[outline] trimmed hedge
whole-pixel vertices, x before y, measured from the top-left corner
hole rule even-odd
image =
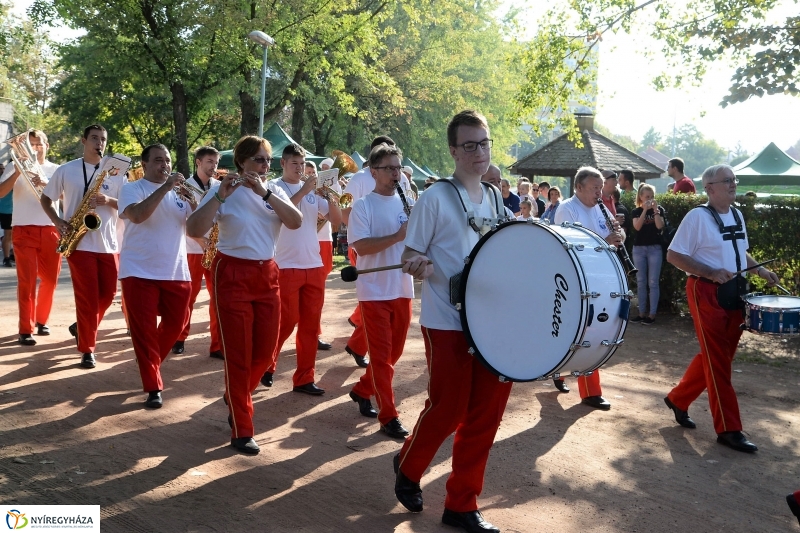
[[[751,255],[759,262],[769,259],[778,259],[767,267],[776,272],[781,280],[781,284],[796,295],[800,287],[800,205],[800,197],[777,197],[757,198],[753,196],[738,195],[735,206],[742,212],[746,224]],[[660,286],[661,296],[660,307],[667,307],[674,312],[678,312],[679,306],[678,302],[685,299],[685,274],[664,260],[661,275]],[[708,201],[706,195],[673,194],[668,193],[656,195],[657,202],[665,209],[668,221],[672,227],[677,228],[689,210]],[[748,276],[752,291],[766,290],[764,280],[754,276]],[[625,194],[620,201],[631,211],[635,206],[635,194]],[[632,248],[633,238],[627,238],[627,247]]]

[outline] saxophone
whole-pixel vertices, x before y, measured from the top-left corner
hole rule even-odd
[[[131,159],[121,158],[125,156],[114,156],[114,159],[119,159],[124,163],[127,159],[127,165],[121,168],[112,164],[106,168],[99,174],[91,188],[87,190],[81,202],[69,221],[70,228],[59,240],[56,250],[66,258],[70,256],[75,250],[80,241],[88,231],[96,231],[102,226],[102,220],[99,216],[90,206],[90,201],[98,192],[107,176],[117,176],[121,172],[126,172]]]
[[[202,266],[206,269],[210,269],[217,252],[217,245],[219,237],[219,228],[218,223],[214,223],[208,236],[209,242],[208,246],[205,248],[201,262]]]

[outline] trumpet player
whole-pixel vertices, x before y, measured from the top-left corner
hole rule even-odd
[[[127,180],[125,173],[106,176],[99,191],[89,199],[89,205],[103,221],[97,231],[87,232],[68,259],[75,298],[77,321],[69,327],[69,331],[77,340],[77,348],[82,354],[81,367],[93,369],[96,365],[95,352],[99,326],[116,293],[117,286],[119,245],[116,235],[116,227],[118,219],[117,200],[122,186]],[[60,235],[67,233],[71,227],[68,221],[82,204],[84,197],[98,175],[101,161],[107,142],[107,131],[102,125],[94,124],[85,128],[81,138],[83,156],[58,167],[43,191],[40,202],[46,214],[54,224]],[[60,218],[55,208],[54,200],[63,196],[65,219]]]
[[[204,237],[197,239],[186,236],[186,247],[188,264],[192,286],[191,294],[188,306],[188,314],[186,323],[172,348],[172,354],[183,354],[185,341],[189,336],[194,305],[204,278],[210,297],[209,308],[210,330],[210,341],[209,356],[220,360],[224,358],[219,338],[217,318],[215,309],[213,277],[210,270],[204,267],[202,263],[205,249],[209,244],[208,233]],[[218,150],[209,146],[204,146],[194,151],[195,173],[189,181],[196,191],[191,191],[197,203],[201,201],[205,194],[214,186],[219,184],[219,180],[215,179],[220,156]]]
[[[280,349],[297,325],[296,346],[297,368],[293,377],[293,391],[319,396],[325,392],[315,384],[315,363],[319,340],[318,335],[323,304],[326,275],[320,254],[317,232],[317,214],[327,215],[334,226],[341,224],[341,212],[335,201],[328,201],[316,193],[316,179],[305,178],[304,172],[306,151],[299,145],[290,143],[284,149],[280,162],[284,176],[271,182],[287,194],[303,215],[302,225],[297,229],[281,227],[276,246],[276,260],[279,270],[281,314],[278,342],[271,364],[262,377],[262,384],[271,387]]]
[[[45,159],[49,146],[44,132],[32,129],[27,132],[28,141],[36,157],[36,165],[30,165],[44,174],[32,173],[25,177],[15,163],[10,163],[0,178],[0,198],[13,191],[13,201],[16,208],[12,222],[11,238],[14,245],[18,283],[17,292],[19,312],[19,343],[23,345],[35,345],[36,341],[32,336],[34,325],[38,336],[50,335],[47,323],[52,307],[53,297],[61,267],[61,256],[56,251],[59,235],[53,223],[41,209],[38,193],[47,183],[59,166]],[[24,165],[29,154],[18,154],[18,159]],[[37,296],[37,278],[40,282]]]
[[[163,401],[161,394],[164,388],[159,368],[169,353],[174,341],[185,325],[191,291],[191,283],[186,255],[186,220],[193,210],[193,204],[180,196],[173,189],[185,179],[178,173],[171,173],[171,157],[167,148],[161,144],[146,146],[141,155],[141,161],[144,174],[142,179],[126,184],[122,189],[119,200],[120,217],[126,221],[121,254],[119,275],[126,298],[131,336],[144,391],[149,393],[144,406],[160,409]]]

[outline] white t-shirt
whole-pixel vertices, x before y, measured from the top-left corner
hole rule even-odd
[[[688,256],[714,269],[723,268],[731,272],[737,271],[735,251],[730,241],[723,241],[719,228],[712,214],[701,208],[696,208],[690,210],[682,220],[669,246],[669,250]],[[742,269],[746,267],[746,252],[749,248],[746,228],[740,211],[739,216],[742,223],[742,231],[745,235],[745,239],[735,241],[739,250]],[[718,214],[725,226],[735,225],[735,221],[731,207],[727,214]]]
[[[320,242],[332,242],[332,228],[331,224],[328,220],[321,228],[317,233],[319,243]],[[342,190],[337,179],[332,185],[333,190],[340,195],[342,194]]]
[[[348,226],[348,242],[353,243],[365,238],[386,236],[396,233],[402,224],[408,220],[404,207],[398,195],[385,196],[372,192],[354,203]],[[359,275],[356,281],[356,292],[359,301],[385,301],[401,298],[414,298],[413,278],[399,269],[390,270]],[[399,264],[404,247],[404,242],[399,242],[377,254],[359,255],[358,268],[365,269]]]
[[[276,247],[275,258],[279,268],[309,269],[323,266],[319,250],[319,244],[316,227],[318,214],[328,215],[328,202],[312,191],[304,196],[297,207],[301,212],[303,216],[302,226],[294,231],[285,226],[281,226]],[[303,183],[289,184],[279,178],[271,181],[290,198],[303,187]]]
[[[57,168],[44,190],[43,194],[54,200],[64,194],[64,219],[69,221],[82,201],[84,194],[84,176],[83,169],[85,169],[90,189],[95,185],[95,178],[99,177],[100,171],[93,165],[85,163],[82,158],[65,163]],[[76,248],[76,250],[100,253],[119,253],[119,245],[116,235],[116,226],[118,218],[118,210],[107,205],[100,205],[94,210],[102,221],[100,228],[96,231],[87,231]],[[118,199],[123,184],[127,183],[127,174],[121,171],[117,176],[106,175],[98,192],[110,197]]]
[[[187,235],[186,238],[186,246],[187,254],[203,254],[205,249],[195,240]],[[187,180],[191,185],[199,189],[203,189],[202,183],[194,178],[194,176],[188,180]],[[220,181],[210,177],[207,190],[209,190],[220,183]],[[198,193],[193,193],[198,205],[204,196]],[[207,238],[211,230],[205,235]]]
[[[464,260],[470,253],[480,237],[468,224],[467,217],[455,188],[448,183],[434,183],[416,203],[409,221],[405,245],[427,256],[433,262],[434,274],[424,280],[422,288],[420,324],[426,328],[462,331],[459,313],[450,302],[450,278],[464,269]],[[494,200],[493,194],[484,188],[484,195],[481,203],[471,205],[476,217],[493,217],[492,207]]]
[[[12,226],[53,226],[53,224],[42,208],[39,199],[26,179],[20,174],[13,187],[13,196],[14,210],[12,222]],[[49,161],[45,160],[41,167],[45,174],[42,179],[46,184],[59,166]],[[15,164],[9,162],[0,178],[0,183],[7,181],[13,175],[16,170]],[[54,210],[59,211],[59,203],[57,197],[53,203]]]
[[[150,216],[142,223],[134,223],[129,219],[125,219],[125,230],[120,258],[119,279],[130,277],[155,280],[190,281],[185,242],[186,220],[192,211],[188,203],[180,197],[171,189],[164,197]],[[141,179],[123,185],[118,201],[119,212],[123,213],[128,206],[142,202],[163,185]]]
[[[219,225],[218,251],[233,257],[250,260],[269,260],[275,256],[275,245],[282,222],[271,206],[250,189],[240,186],[226,199],[224,204],[220,204],[214,219]],[[290,201],[285,192],[271,181],[264,185],[277,196],[288,202]],[[218,202],[214,197],[219,188],[219,183],[206,193],[198,209],[210,201]]]
[[[599,205],[594,205],[590,207],[585,206],[576,195],[560,203],[554,218],[556,224],[560,224],[563,222],[579,222],[586,228],[595,232],[604,239],[611,233]]]

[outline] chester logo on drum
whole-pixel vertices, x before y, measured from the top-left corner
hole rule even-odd
[[[565,293],[568,292],[568,285],[564,277],[559,273],[557,273],[554,279],[556,287],[554,298],[554,303],[552,319],[552,331],[551,333],[553,337],[558,337],[561,323],[562,323],[561,314],[562,301],[566,301],[566,297]]]

